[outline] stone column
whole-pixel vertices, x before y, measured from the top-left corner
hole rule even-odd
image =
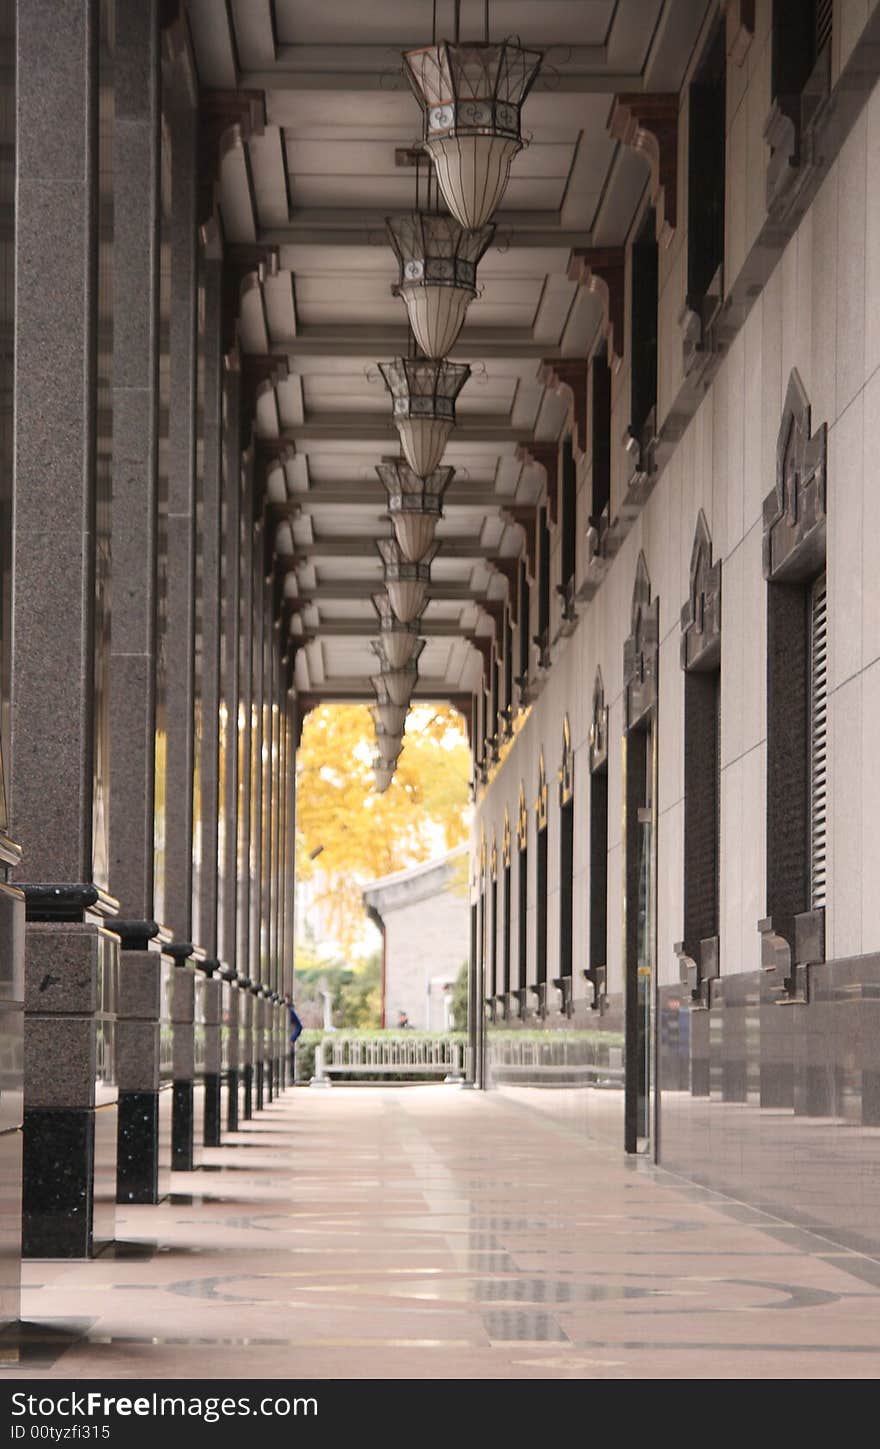
[[[208,977],[203,986],[205,998],[204,1126],[206,1147],[221,1145],[221,1123],[223,980],[219,974],[225,963],[219,959],[218,908],[219,862],[221,794],[220,789],[220,749],[222,565],[223,422],[221,404],[222,372],[222,262],[208,259],[204,266],[204,361],[202,523],[201,556],[201,727],[199,744],[201,793],[201,849],[199,913],[195,934],[207,957],[202,967]]]
[[[115,577],[110,672],[110,890],[119,903],[120,918],[112,923],[121,943],[117,1038],[119,1101],[117,1156],[117,1201],[156,1203],[168,1191],[169,1161],[163,1156],[164,1122],[171,1109],[170,1079],[161,1076],[160,1013],[172,964],[161,955],[160,929],[154,918],[154,849],[158,475],[158,391],[160,228],[159,0],[115,0],[116,44],[115,62],[114,193],[113,472],[112,554]]]
[[[220,803],[222,830],[218,845],[218,955],[224,964],[220,972],[224,979],[224,1055],[222,1064],[226,1094],[226,1126],[229,1131],[239,1130],[241,1063],[239,1036],[242,1005],[237,980],[238,945],[237,930],[239,795],[240,601],[240,574],[242,479],[240,416],[240,374],[235,353],[230,353],[223,372],[222,451],[222,547],[223,551],[220,737],[222,796]]]
[[[99,38],[99,0],[36,0],[18,7],[17,94],[18,178],[16,220],[14,615],[12,660],[10,816],[24,853],[22,871],[28,918],[25,948],[24,1244],[28,1255],[82,1257],[114,1236],[117,1116],[114,1046],[118,942],[100,923],[115,907],[107,892],[105,712],[110,426],[112,416],[106,347],[98,354],[98,302],[110,309],[107,264],[113,249],[110,235],[98,258],[99,176],[109,181],[109,156],[99,156],[99,109],[106,141],[112,137],[111,60]]]
[[[168,482],[165,658],[167,675],[164,888],[165,917],[174,939],[169,951],[176,965],[173,993],[173,1115],[172,1164],[181,1171],[198,1166],[201,1135],[197,1123],[195,1029],[196,1013],[195,950],[193,914],[193,782],[194,772],[196,491],[198,255],[197,250],[197,119],[194,84],[185,52],[177,58],[170,99],[172,217],[171,222],[170,402],[168,428]]]

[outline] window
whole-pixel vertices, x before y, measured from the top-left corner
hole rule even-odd
[[[724,25],[719,23],[715,30],[689,90],[688,217],[688,304],[705,321],[702,304],[712,286],[715,275],[723,260],[724,237],[725,153],[725,94],[726,62]]]
[[[576,469],[571,438],[566,436],[562,448],[561,506],[560,513],[561,535],[561,591],[565,600],[573,600],[574,580],[576,564]]]
[[[490,939],[487,990],[487,996],[494,998],[498,992],[498,897],[497,856],[496,849],[493,842],[492,857],[492,867],[490,883],[490,917],[491,923],[488,928],[491,932]]]
[[[521,787],[519,802],[517,835],[518,841],[518,887],[517,898],[518,920],[518,957],[517,988],[519,992],[524,994],[527,986],[527,968],[528,960],[527,937],[528,847],[528,813],[526,808],[524,791]]]
[[[611,386],[611,373],[607,359],[607,345],[603,345],[592,359],[592,483],[590,525],[601,534],[603,530],[603,518],[610,503],[610,482]]]
[[[535,641],[539,649],[540,667],[545,668],[549,666],[550,589],[550,537],[546,507],[541,507],[538,514],[538,537],[539,549],[538,572],[538,631]]]
[[[652,208],[647,214],[632,249],[631,368],[631,433],[637,445],[643,449],[655,430],[655,414],[657,395],[658,256],[655,213]]]
[[[810,905],[813,910],[825,906],[826,897],[827,730],[827,603],[826,578],[824,574],[813,585],[810,596],[810,622],[809,626],[810,658],[809,740],[808,759],[810,775]]]
[[[513,717],[514,711],[513,688],[513,630],[509,609],[505,616],[504,637],[504,706],[505,722],[508,729]],[[501,732],[507,734],[507,729]]]
[[[530,658],[529,654],[530,644],[530,611],[531,607],[530,590],[525,561],[521,561],[519,568],[519,579],[518,666],[519,672],[517,681],[522,691],[527,690],[530,672]]]
[[[537,798],[535,804],[537,845],[536,872],[536,984],[539,1013],[543,1014],[546,1009],[548,909],[548,815],[547,810],[548,796],[544,758],[542,753],[539,760],[539,781]]]
[[[559,899],[560,917],[559,976],[555,984],[563,983],[563,1007],[568,1010],[572,999],[571,980],[573,973],[573,892],[574,834],[573,753],[569,718],[566,714],[563,724],[562,758],[559,773],[560,835],[559,850]]]
[[[590,824],[589,905],[589,951],[587,977],[593,987],[592,1008],[600,1010],[605,989],[607,966],[608,824],[607,729],[607,712],[604,701],[604,686],[601,671],[597,670],[593,694],[593,705],[589,744],[590,774]]]
[[[833,0],[773,0],[771,80],[773,98],[781,101],[784,97],[799,97],[808,85],[819,61],[829,57],[832,26]]]
[[[507,810],[505,810],[502,852],[503,882],[503,897],[504,901],[502,927],[501,966],[501,988],[507,1001],[511,988],[511,890],[512,883],[510,822]]]
[[[678,949],[683,981],[687,979],[695,1002],[710,1005],[708,982],[718,974],[720,819],[721,564],[713,563],[711,539],[704,514],[699,512],[691,560],[688,602],[682,612],[682,663],[684,670],[684,940]]]

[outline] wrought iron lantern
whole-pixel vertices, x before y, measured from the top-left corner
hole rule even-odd
[[[404,667],[414,655],[420,642],[419,638],[420,620],[416,619],[408,623],[401,622],[396,616],[386,593],[377,593],[372,596],[372,603],[378,617],[381,644],[390,669]]]
[[[383,638],[371,640],[371,648],[379,660],[382,674],[387,677],[394,673],[398,673],[410,669],[417,671],[418,660],[425,646],[425,641],[417,638],[408,659],[400,663],[396,662],[390,657],[386,648],[386,640]]]
[[[377,540],[377,546],[384,565],[384,578],[387,595],[393,612],[402,623],[411,623],[420,616],[427,601],[430,578],[430,566],[439,548],[437,542],[433,543],[420,561],[412,562],[405,559],[396,539]]]
[[[443,495],[455,473],[451,467],[439,468],[424,478],[417,475],[403,459],[389,461],[377,466],[376,470],[388,494],[389,514],[402,555],[408,562],[418,562],[425,556],[434,539],[437,521],[442,515]]]
[[[408,707],[418,678],[418,668],[415,662],[398,670],[390,670],[382,669],[381,675],[373,678],[375,688],[375,678],[381,678],[391,703],[403,707]]]
[[[391,703],[388,693],[383,684],[381,690],[377,689],[377,703],[371,708],[374,724],[377,731],[383,730],[389,734],[402,736],[408,711],[406,706],[397,706]]]
[[[385,793],[389,787],[395,771],[395,764],[387,765],[378,757],[373,764],[374,777],[378,793]]]
[[[397,357],[388,363],[380,363],[379,368],[393,400],[392,415],[407,462],[416,474],[426,477],[435,471],[440,463],[450,431],[455,423],[455,401],[471,372],[468,365],[430,359]]]
[[[376,728],[376,746],[379,754],[384,764],[396,764],[402,749],[402,736],[395,732],[391,732]]]
[[[440,43],[403,53],[404,71],[423,110],[424,129],[423,146],[433,161],[437,180],[447,205],[462,226],[475,231],[489,220],[504,195],[512,160],[522,147],[520,109],[539,71],[543,57],[540,51],[526,50],[509,39],[498,43]]]
[[[477,265],[490,244],[494,233],[493,225],[482,226],[475,230],[468,229],[446,214],[416,211],[386,219],[386,231],[400,265],[399,281],[393,290],[405,302],[411,328],[419,348],[428,358],[439,359],[446,356],[458,338],[470,303],[477,294],[476,273]]]

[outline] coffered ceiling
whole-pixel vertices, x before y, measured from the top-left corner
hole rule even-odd
[[[300,600],[290,625],[305,641],[296,658],[295,681],[302,692],[317,698],[371,698],[373,613],[369,594],[381,586],[382,568],[372,540],[390,534],[376,463],[399,450],[377,362],[407,350],[406,309],[391,291],[398,265],[384,235],[385,216],[414,207],[416,178],[410,150],[420,138],[421,111],[401,71],[401,52],[431,41],[433,0],[189,0],[188,15],[200,87],[241,115],[221,136],[217,191],[224,249],[240,285],[238,347],[256,366],[255,423],[286,597]],[[557,439],[565,421],[563,402],[538,379],[542,359],[585,356],[599,320],[596,300],[566,275],[573,247],[621,244],[647,181],[646,163],[608,136],[606,124],[615,92],[677,90],[710,0],[489,0],[491,37],[519,36],[523,45],[545,51],[544,66],[522,112],[529,144],[514,160],[493,243],[478,267],[479,292],[451,357],[472,364],[444,461],[457,469],[436,536],[444,543],[434,563],[417,697],[464,697],[478,685],[482,661],[470,640],[493,630],[484,603],[505,600],[507,584],[495,561],[519,555],[522,535],[503,510],[537,498],[544,476],[518,445]],[[483,0],[462,0],[462,38],[482,39]],[[452,32],[453,0],[436,0],[438,38]]]

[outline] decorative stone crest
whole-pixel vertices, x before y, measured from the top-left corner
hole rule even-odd
[[[777,443],[775,488],[765,498],[763,508],[763,566],[765,578],[775,582],[794,582],[812,577],[822,569],[826,547],[826,482],[827,428],[824,422],[814,435],[811,431],[811,406],[798,371],[793,368],[789,381]]]
[[[589,754],[590,770],[592,774],[607,766],[608,735],[608,710],[605,704],[604,693],[604,684],[601,669],[597,667],[593,693],[592,717],[589,734]]]
[[[651,600],[651,587],[644,552],[639,553],[632,599],[631,632],[624,645],[623,675],[624,679],[624,731],[628,732],[653,714],[657,703],[657,685],[659,642],[659,599]]]
[[[561,761],[558,773],[559,797],[559,806],[564,806],[571,800],[573,793],[573,753],[569,718],[566,712],[563,722],[563,737]]]
[[[690,578],[688,599],[681,612],[681,665],[684,670],[713,670],[719,666],[721,645],[721,561],[712,562],[712,542],[704,512],[699,510],[690,564]]]
[[[511,829],[509,812],[506,806],[505,808],[504,815],[502,841],[502,866],[506,869],[511,866],[512,853],[511,846]]]
[[[597,297],[601,308],[600,332],[607,344],[608,364],[613,372],[618,372],[622,364],[624,345],[625,249],[621,247],[576,249],[571,252],[568,267],[568,279],[576,282]]]
[[[514,504],[503,510],[502,516],[512,524],[520,528],[522,533],[525,547],[523,558],[526,566],[526,572],[529,582],[534,584],[536,580],[537,558],[537,536],[538,530],[537,507],[533,504]]]
[[[548,820],[548,790],[543,749],[539,757],[538,782],[538,790],[534,806],[536,814],[536,827],[539,832],[547,827]]]
[[[650,167],[650,197],[656,212],[656,233],[658,244],[668,246],[677,223],[677,142],[679,102],[676,93],[624,93],[615,97],[608,125],[610,135],[644,156]]]
[[[546,481],[546,496],[549,521],[554,527],[557,521],[558,505],[559,462],[559,445],[554,442],[539,442],[532,440],[527,444],[523,443],[516,446],[516,460],[525,465],[538,466],[544,470]]]

